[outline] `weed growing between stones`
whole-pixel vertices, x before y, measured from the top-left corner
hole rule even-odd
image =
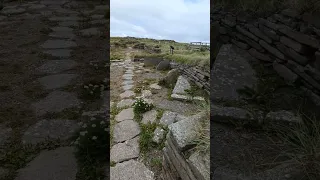
[[[133,103],[133,108],[135,119],[138,121],[140,121],[142,117],[142,114],[152,109],[153,107],[153,105],[146,102],[145,100],[141,98],[137,98],[134,104]]]
[[[300,114],[303,118],[303,123],[299,123],[292,126],[288,126],[276,129],[278,135],[285,145],[289,146],[289,150],[285,151],[284,153],[289,159],[289,163],[297,166],[304,171],[304,175],[303,179],[320,179],[320,121],[315,116],[311,117],[304,114]]]
[[[75,139],[74,143],[76,150],[75,154],[79,163],[80,170],[77,174],[77,179],[85,180],[90,179],[102,179],[104,176],[104,171],[103,167],[106,162],[108,162],[109,156],[108,158],[109,150],[109,140],[108,133],[109,129],[107,124],[103,118],[97,117],[91,117],[90,121],[83,123],[79,123],[81,126],[80,130],[75,134],[74,139]]]
[[[156,119],[159,120],[160,120],[163,115],[164,111],[163,109],[157,109],[157,114]]]
[[[52,150],[57,148],[61,146],[65,146],[68,144],[62,142],[58,139],[54,140],[47,140],[41,143],[35,144],[37,145],[28,144],[24,144],[19,141],[21,140],[16,140],[13,142],[4,146],[6,148],[0,149],[0,163],[1,165],[5,165],[4,167],[8,169],[9,169],[9,173],[4,176],[4,180],[10,179],[14,179],[16,175],[16,171],[21,168],[24,167],[28,163],[35,157],[43,150]]]
[[[140,149],[141,153],[145,153],[147,152],[154,147],[156,147],[156,143],[154,143],[152,139],[153,139],[154,132],[157,126],[157,124],[156,123],[152,123],[148,122],[147,124],[141,124],[141,133],[139,141]]]
[[[90,100],[94,100],[98,99],[103,96],[102,92],[106,89],[107,86],[105,82],[99,83],[92,82],[92,83],[87,84],[83,85],[82,98]]]
[[[205,114],[201,120],[196,132],[196,138],[194,142],[196,144],[195,149],[197,152],[202,153],[209,153],[210,149],[210,105],[208,101],[207,103],[205,103],[199,104],[200,108]]]
[[[76,145],[77,149],[76,155],[78,159],[79,160],[83,162],[87,160],[88,158],[93,160],[100,161],[107,161],[108,159],[106,155],[109,149],[109,143],[108,134],[107,136],[109,129],[104,119],[92,117],[90,121],[86,123],[80,123],[81,127],[78,137],[74,143]]]

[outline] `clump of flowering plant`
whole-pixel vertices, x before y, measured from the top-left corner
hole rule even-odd
[[[88,158],[98,160],[107,159],[106,153],[108,153],[109,147],[109,129],[107,123],[105,119],[101,117],[91,117],[91,119],[87,122],[84,123],[82,122],[78,124],[81,126],[79,134],[77,134],[77,138],[78,137],[74,143],[75,144],[77,149],[76,154],[80,160],[84,160],[84,161]]]
[[[134,104],[133,103],[133,108],[135,116],[139,118],[140,116],[141,118],[141,114],[146,112],[152,109],[153,107],[153,105],[148,103],[143,99],[141,98],[137,98]]]

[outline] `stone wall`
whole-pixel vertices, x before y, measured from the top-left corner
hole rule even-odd
[[[203,115],[202,113],[189,117],[185,119],[169,125],[169,132],[166,139],[165,146],[163,150],[163,171],[162,175],[164,180],[210,180],[210,152],[204,153],[194,152],[189,155],[191,153],[187,153],[193,146],[193,142],[196,136],[195,133],[196,128]]]
[[[294,10],[286,9],[270,16],[261,18],[252,17],[244,13],[235,14],[226,12],[222,9],[217,8],[213,10],[212,18],[213,16],[212,28],[214,32],[218,32],[217,40],[220,43],[231,43],[241,48],[246,50],[254,57],[264,63],[272,64],[275,71],[289,83],[294,84],[300,84],[314,94],[320,95],[320,24],[319,17],[315,17],[309,13],[300,14]]]
[[[190,66],[173,62],[171,62],[170,65],[172,69],[178,69],[181,74],[182,74],[191,81],[195,84],[200,88],[205,90],[209,95],[210,91],[210,72],[207,71],[200,67]]]

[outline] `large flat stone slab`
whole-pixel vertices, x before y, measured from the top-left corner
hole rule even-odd
[[[119,122],[126,120],[133,120],[134,116],[133,108],[127,108],[129,109],[125,109],[120,112],[120,113],[116,115],[115,119],[118,123]]]
[[[116,163],[117,163],[121,162],[140,157],[139,156],[140,151],[139,146],[139,137],[136,137],[136,138],[129,140],[124,143],[119,143],[115,145],[111,148],[110,155],[110,160]]]
[[[214,66],[211,75],[211,92],[210,94],[213,101],[222,99],[226,100],[235,101],[239,99],[239,95],[237,90],[245,87],[246,86],[252,87],[254,88],[257,82],[257,79],[254,71],[247,60],[253,59],[249,54],[241,50],[233,45],[228,44],[222,46],[216,58]]]
[[[174,94],[186,94],[188,93],[184,90],[189,90],[191,89],[191,85],[190,84],[186,78],[182,76],[179,76],[177,80],[176,84],[172,92]]]
[[[64,119],[48,119],[50,120],[44,119],[46,120],[42,120],[31,126],[30,126],[24,134],[22,138],[23,142],[28,143],[34,144],[38,143],[43,142],[48,138],[53,139],[57,139],[66,140],[71,137],[72,137],[73,134],[79,127],[76,121]]]
[[[54,27],[50,28],[53,30],[51,31],[60,32],[71,32],[74,30],[72,28],[66,27],[56,26],[58,27]]]
[[[97,35],[101,34],[100,33],[100,32],[98,28],[87,28],[89,29],[84,29],[80,31],[81,36],[85,37],[89,37]]]
[[[76,37],[74,33],[73,32],[69,32],[65,31],[66,32],[60,31],[56,32],[53,32],[49,34],[49,37],[64,39],[74,39]]]
[[[150,123],[155,123],[156,121],[157,115],[157,111],[155,110],[151,110],[146,112],[143,114],[143,117],[141,123],[145,124]]]
[[[42,151],[37,157],[27,164],[25,168],[18,170],[17,176],[14,180],[72,180],[76,180],[77,168],[77,162],[74,156],[74,148],[70,147],[61,147],[54,150],[48,151]]]
[[[71,50],[65,49],[53,49],[55,50],[50,50],[44,51],[44,53],[52,56],[62,58],[66,58],[71,56]]]
[[[44,88],[48,90],[53,89],[61,88],[64,87],[68,85],[70,85],[71,81],[77,77],[79,75],[73,74],[54,74],[56,75],[51,75],[43,77],[38,79],[41,84]]]
[[[128,106],[130,106],[131,107],[135,101],[131,99],[124,99],[120,101],[117,105],[118,108],[122,108]]]
[[[77,65],[76,61],[72,60],[51,60],[49,61],[48,61],[37,69],[40,73],[42,73],[53,74],[58,73],[75,68]]]
[[[66,40],[48,40],[41,45],[42,48],[47,49],[57,49],[72,48],[77,46],[77,45],[74,41]]]
[[[66,27],[78,27],[79,26],[79,22],[77,21],[61,21],[63,22],[59,22],[59,26]]]
[[[7,15],[13,15],[22,14],[26,12],[26,9],[22,8],[8,8],[6,9],[2,9],[4,10],[0,11],[0,14]]]
[[[130,98],[136,95],[135,94],[133,91],[129,90],[126,91],[120,94],[120,97],[121,99]]]
[[[134,160],[130,160],[122,163],[118,163],[115,167],[111,167],[110,170],[110,179],[113,180],[154,180],[154,173],[147,168],[143,163]]]
[[[80,105],[80,101],[76,96],[74,93],[72,93],[61,91],[53,91],[55,92],[51,92],[48,96],[41,100],[31,105],[35,112],[37,116],[41,116],[47,113],[57,113],[61,112],[66,109],[76,107]]]
[[[157,107],[162,109],[176,112],[180,114],[184,114],[190,112],[196,111],[198,108],[197,106],[189,103],[177,101],[176,100],[172,101],[165,99],[161,100],[163,101],[158,101],[154,102],[154,105]]]
[[[203,115],[204,114],[200,113],[189,117],[185,119],[172,124],[168,127],[171,132],[171,133],[174,138],[178,148],[182,151],[183,150],[188,146],[194,143],[196,136],[197,138],[197,133],[196,133],[200,125],[200,121],[203,117]]]
[[[129,140],[135,137],[140,134],[140,130],[141,131],[139,126],[138,123],[132,120],[126,120],[116,124],[114,127],[114,132],[113,139],[116,143],[123,142],[127,140]]]

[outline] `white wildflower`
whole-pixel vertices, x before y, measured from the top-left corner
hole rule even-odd
[[[92,127],[96,127],[96,124],[92,124]]]
[[[92,139],[95,140],[97,139],[97,136],[93,136]]]

